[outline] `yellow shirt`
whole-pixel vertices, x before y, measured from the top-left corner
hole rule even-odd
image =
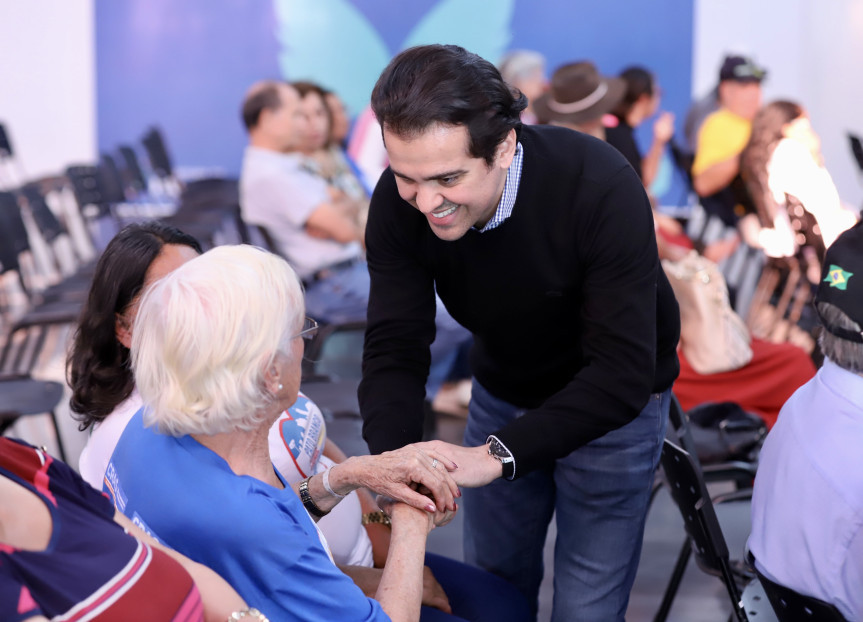
[[[751,122],[725,109],[720,109],[707,117],[699,130],[696,153],[692,168],[693,175],[697,175],[703,172],[713,165],[722,162],[740,154],[748,142],[751,130]]]

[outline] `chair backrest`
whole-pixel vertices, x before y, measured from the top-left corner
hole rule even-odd
[[[838,610],[832,605],[814,597],[802,595],[791,589],[773,582],[755,568],[757,576],[775,612],[779,622],[846,622],[846,620]]]
[[[100,159],[99,168],[104,196],[104,198],[108,203],[123,203],[126,199],[122,178],[118,167],[114,159],[109,154],[102,154]]]
[[[141,140],[149,159],[151,168],[156,175],[161,178],[173,177],[173,168],[162,133],[157,127],[151,127],[145,134]]]
[[[6,158],[14,156],[12,145],[7,132],[4,124],[0,123],[0,158]]]
[[[67,233],[66,229],[57,218],[48,205],[43,194],[39,188],[31,183],[21,189],[22,194],[26,200],[29,209],[34,221],[37,226],[42,237],[48,243],[52,243],[60,236]]]
[[[863,171],[863,140],[858,136],[852,133],[848,133],[849,142],[851,147],[852,153],[859,168]]]
[[[2,234],[2,244],[0,244],[0,252],[2,256],[3,271],[18,269],[17,258],[21,253],[31,250],[26,227],[22,218],[17,196],[11,192],[0,192],[0,234]]]
[[[740,604],[741,596],[730,567],[729,552],[710,497],[708,493],[698,464],[691,454],[666,438],[664,442],[661,460],[664,473],[673,499],[684,519],[685,529],[690,539],[698,564],[704,571],[722,578],[725,584],[738,621],[747,622],[747,617]]]
[[[147,187],[147,183],[140,165],[136,152],[131,146],[126,145],[122,145],[117,149],[120,155],[123,163],[120,169],[121,176],[128,194],[132,195],[144,192]]]
[[[77,165],[67,167],[65,173],[71,184],[76,201],[83,215],[92,215],[85,211],[95,207],[97,211],[96,216],[101,216],[110,212],[110,205],[106,198],[103,185],[102,175],[98,167],[90,165]]]

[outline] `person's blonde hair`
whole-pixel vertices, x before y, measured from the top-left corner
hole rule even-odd
[[[264,374],[279,353],[290,358],[289,341],[304,317],[304,298],[299,280],[289,265],[279,257],[251,245],[217,247],[190,261],[154,284],[143,297],[136,320],[131,352],[136,385],[147,408],[144,424],[157,426],[160,432],[175,436],[190,434],[209,434],[252,429],[263,422],[262,408],[272,397],[264,384]]]

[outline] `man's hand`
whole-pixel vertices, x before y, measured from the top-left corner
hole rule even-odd
[[[502,464],[488,453],[488,445],[468,448],[439,441],[431,441],[423,443],[419,443],[414,446],[436,455],[445,455],[458,467],[450,473],[458,485],[471,488],[485,485],[502,476],[503,472]]]

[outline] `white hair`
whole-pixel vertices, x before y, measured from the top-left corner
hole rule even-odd
[[[144,424],[157,426],[160,432],[175,436],[190,434],[211,434],[255,428],[263,422],[262,407],[273,398],[264,384],[264,374],[280,351],[290,358],[289,340],[304,316],[304,299],[299,279],[285,260],[256,247],[242,245],[217,247],[188,262],[153,285],[144,296],[137,315],[131,350],[136,385],[147,408]]]
[[[819,340],[819,344],[824,355],[836,364],[844,369],[857,374],[863,373],[863,345],[834,335],[823,328]],[[862,327],[855,322],[840,309],[831,303],[819,302],[815,304],[823,322],[833,326],[851,331],[860,332]]]

